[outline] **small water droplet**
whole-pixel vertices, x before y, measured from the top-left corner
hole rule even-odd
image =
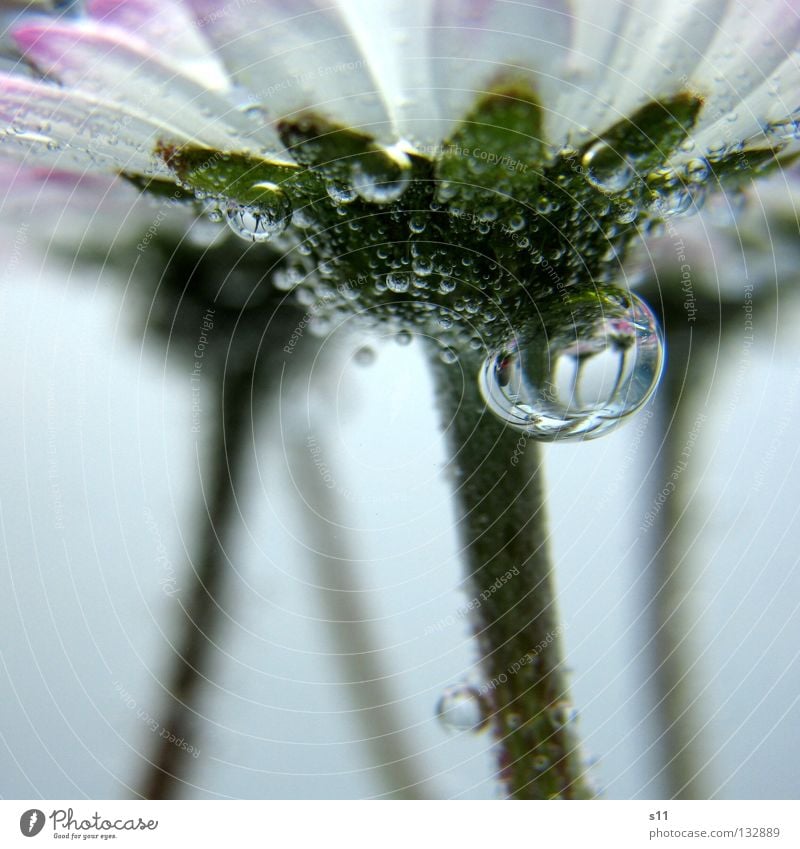
[[[374,349],[368,346],[362,346],[354,353],[354,361],[360,366],[368,366],[373,364],[376,359],[376,354]]]
[[[551,722],[555,728],[561,728],[569,725],[573,723],[577,720],[577,709],[570,703],[566,701],[559,701],[552,705],[548,711],[548,715]]]
[[[452,348],[448,347],[443,347],[439,353],[439,357],[442,362],[448,365],[451,365],[457,362],[458,358],[457,354]]]
[[[590,184],[601,191],[613,193],[625,190],[633,181],[635,177],[635,171],[621,153],[602,141],[598,141],[587,150],[582,159],[582,164],[586,178]]]
[[[548,757],[542,754],[533,756],[532,761],[532,765],[535,770],[539,772],[543,772],[550,767],[550,761]]]
[[[409,227],[410,231],[416,234],[420,234],[423,233],[427,225],[427,220],[425,216],[416,212],[409,220]]]
[[[225,214],[227,224],[235,234],[246,240],[254,242],[266,242],[285,230],[292,218],[292,206],[288,195],[276,185],[271,183],[261,183],[253,187],[259,190],[258,201],[245,205],[232,200],[227,204]]]
[[[412,334],[407,330],[401,330],[396,334],[395,339],[398,344],[402,346],[407,346],[411,343],[412,339]]]
[[[448,730],[452,732],[479,732],[484,730],[489,726],[490,710],[485,698],[476,687],[466,684],[457,684],[446,689],[439,699],[436,706],[436,716],[440,723]]]
[[[326,183],[326,191],[330,199],[337,205],[346,205],[353,202],[357,196],[356,191],[351,187],[341,182],[331,180]]]
[[[644,405],[656,388],[662,372],[664,360],[663,335],[655,317],[646,303],[635,294],[619,291],[582,303],[578,313],[552,327],[537,327],[528,339],[515,337],[486,359],[479,375],[480,390],[488,407],[502,421],[538,440],[584,439],[596,437],[611,431]]]
[[[409,290],[411,282],[408,274],[397,272],[390,272],[386,278],[386,285],[389,290],[397,294],[401,294],[406,292]]]
[[[351,171],[352,186],[357,195],[369,203],[386,204],[396,201],[403,193],[409,184],[412,168],[410,158],[398,145],[369,152],[352,164]]]
[[[640,210],[637,204],[631,201],[626,201],[619,204],[615,210],[615,220],[620,223],[626,224],[634,222],[637,218]]]
[[[282,291],[290,291],[303,281],[304,277],[301,271],[295,268],[282,268],[275,271],[272,277],[273,286]]]
[[[705,158],[695,158],[686,163],[685,169],[688,180],[694,183],[705,183],[711,175],[711,166]]]

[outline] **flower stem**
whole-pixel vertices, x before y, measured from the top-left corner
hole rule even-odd
[[[381,798],[418,799],[431,798],[436,791],[418,770],[411,731],[406,729],[396,696],[392,691],[390,676],[381,662],[381,641],[370,620],[372,614],[365,593],[359,590],[357,573],[350,555],[347,525],[338,518],[338,498],[324,485],[305,443],[298,437],[292,447],[290,460],[306,507],[306,524],[309,530],[308,539],[316,572],[317,590],[326,612],[326,622],[336,653],[335,659],[347,681],[348,694],[354,706],[373,765],[371,772],[382,787]]]
[[[460,381],[458,367],[434,361],[437,389],[457,482],[457,517],[474,616],[474,627],[480,648],[499,759],[499,775],[512,799],[590,798],[592,794],[584,774],[585,768],[574,731],[560,637],[563,627],[558,620],[548,548],[548,537],[539,454],[523,435],[505,426],[486,410],[477,387],[478,360],[466,357],[460,361],[466,373]]]
[[[252,368],[244,367],[228,373],[227,378],[220,378],[218,420],[210,448],[212,468],[208,487],[203,487],[202,528],[198,531],[201,539],[198,559],[193,565],[189,595],[180,605],[184,614],[181,633],[175,644],[172,668],[167,674],[165,688],[169,697],[169,708],[162,726],[172,737],[159,735],[140,793],[146,799],[174,799],[196,761],[172,740],[181,738],[189,743],[195,738],[194,721],[198,693],[206,675],[222,613],[226,576],[231,573],[227,550],[237,515],[236,485],[251,428],[250,408],[253,374]]]
[[[663,766],[661,771],[668,797],[682,799],[707,799],[708,792],[702,767],[704,759],[698,750],[701,739],[700,719],[697,715],[696,647],[692,640],[692,624],[695,620],[687,592],[689,584],[690,554],[691,487],[685,471],[700,427],[705,418],[701,415],[692,423],[692,412],[699,409],[696,401],[709,386],[702,352],[692,361],[692,334],[675,332],[669,338],[670,361],[657,398],[657,430],[654,437],[659,441],[656,483],[657,493],[669,482],[674,487],[656,519],[654,551],[645,574],[649,608],[648,625],[650,632],[649,642],[653,671],[651,678],[656,698]]]

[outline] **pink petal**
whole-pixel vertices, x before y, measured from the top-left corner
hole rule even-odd
[[[190,13],[180,0],[88,0],[87,13],[97,21],[120,28],[146,42],[153,48],[168,56],[186,72],[207,87],[217,90],[228,90],[229,83],[223,67],[209,45],[195,26]]]
[[[19,27],[12,33],[21,51],[46,74],[75,89],[116,104],[128,112],[158,123],[170,134],[183,136],[200,145],[216,149],[260,151],[269,147],[276,151],[282,148],[276,134],[261,127],[253,141],[247,138],[256,134],[256,128],[222,96],[210,91],[152,50],[146,44],[112,27],[46,23]]]

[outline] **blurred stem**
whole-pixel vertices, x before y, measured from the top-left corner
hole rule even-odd
[[[190,577],[191,583],[181,607],[184,614],[180,634],[174,646],[173,666],[166,676],[170,704],[162,729],[192,745],[195,735],[193,720],[200,687],[207,680],[206,675],[223,611],[223,596],[230,571],[227,550],[237,518],[236,484],[240,474],[244,452],[251,429],[250,406],[252,391],[253,370],[249,367],[227,372],[227,377],[220,377],[216,429],[210,444],[210,473],[208,486],[203,486],[202,526],[198,534],[201,540],[199,554]],[[176,799],[180,788],[196,761],[179,746],[158,736],[140,792],[147,799]]]
[[[692,673],[697,651],[688,634],[694,621],[687,597],[687,573],[690,548],[687,542],[690,499],[686,495],[689,484],[685,471],[696,437],[693,415],[698,408],[697,400],[702,390],[707,389],[703,356],[695,353],[695,362],[691,362],[693,333],[682,328],[668,338],[669,364],[657,396],[657,420],[654,478],[657,498],[666,484],[673,483],[675,488],[663,504],[654,523],[655,549],[645,574],[645,594],[650,601],[647,622],[651,632],[648,639],[652,660],[652,680],[657,700],[657,710],[666,796],[678,799],[709,799],[702,773],[702,760],[697,745],[701,731],[695,709],[696,695],[699,689]]]
[[[591,798],[592,793],[586,782],[579,744],[569,721],[570,705],[560,638],[562,627],[558,619],[548,549],[548,536],[539,453],[522,434],[507,427],[486,410],[477,387],[478,359],[465,357],[460,361],[464,377],[460,380],[459,365],[444,366],[433,353],[434,371],[453,467],[458,483],[456,494],[458,528],[463,546],[463,557],[470,586],[470,597],[480,602],[472,609],[490,698],[500,766],[500,776],[513,799]]]
[[[336,657],[348,686],[348,694],[355,706],[378,782],[383,786],[383,798],[418,799],[432,798],[425,780],[415,768],[413,746],[387,677],[378,647],[381,642],[370,621],[373,614],[358,587],[358,580],[347,541],[347,527],[338,518],[338,503],[333,490],[325,486],[306,444],[297,439],[293,447],[292,462],[297,471],[297,482],[304,499],[319,593],[327,615],[326,623],[337,653]],[[317,440],[324,451],[323,439]]]

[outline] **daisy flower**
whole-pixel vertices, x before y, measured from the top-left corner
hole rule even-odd
[[[65,216],[73,226],[105,229],[117,215],[133,231],[147,220],[145,196],[168,201],[187,225],[202,216],[236,234],[251,263],[272,267],[275,286],[308,311],[311,328],[320,335],[357,311],[364,322],[419,334],[429,350],[461,482],[458,495],[468,569],[476,587],[495,586],[511,566],[526,565],[521,580],[498,585],[475,625],[493,684],[487,706],[500,751],[501,774],[513,796],[543,798],[587,795],[559,659],[542,520],[540,484],[528,462],[505,474],[521,440],[584,439],[604,434],[646,404],[663,368],[663,338],[648,304],[620,283],[629,246],[662,223],[695,212],[718,188],[732,191],[792,160],[799,146],[800,18],[795,0],[677,0],[661,3],[573,0],[388,0],[88,0],[8,9],[0,70],[0,154],[7,191],[50,209],[37,224],[41,232]],[[455,363],[469,378],[457,385]]]

